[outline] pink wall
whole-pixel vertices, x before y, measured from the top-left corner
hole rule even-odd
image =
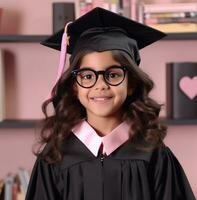
[[[6,86],[7,110],[7,117],[10,118],[30,119],[43,117],[40,108],[41,104],[47,95],[53,82],[55,79],[59,56],[57,51],[47,49],[36,43],[31,44],[25,43],[0,43],[0,48],[6,49]],[[152,77],[156,84],[154,89],[151,94],[153,97],[161,103],[165,103],[166,96],[165,93],[165,63],[172,61],[197,61],[196,55],[197,49],[197,40],[193,41],[167,41],[159,42],[141,51],[142,57],[141,67]],[[52,0],[40,1],[38,6],[38,2],[34,1],[12,0],[13,1],[1,0],[1,7],[5,8],[1,32],[3,33],[26,34],[50,34],[52,29],[51,22],[51,6]],[[35,157],[31,154],[32,145],[34,141],[35,130],[31,129],[0,129],[0,178],[5,177],[8,172],[17,172],[17,167],[22,166],[31,170]],[[188,126],[183,125],[181,126],[170,126],[166,140],[165,140],[177,157],[185,170],[194,192],[197,197],[197,159],[196,155],[197,149],[197,125]],[[161,116],[166,116],[165,108],[161,111]]]
[[[30,44],[26,43],[0,43],[0,47],[5,50],[5,61],[7,65],[6,68],[6,83],[7,114],[7,118],[17,118],[24,119],[41,118],[42,116],[40,108],[41,104],[46,98],[48,95],[53,82],[55,81],[55,76],[59,58],[58,51],[49,49],[37,43]]]
[[[0,6],[4,8],[5,12],[3,13],[3,17],[1,31],[2,33],[19,34],[46,34],[51,33],[52,29],[51,21],[52,19],[52,5],[51,7],[52,2],[56,2],[53,0],[38,1],[34,1],[16,0],[1,0],[1,2]],[[57,1],[60,2],[62,1]]]
[[[35,159],[35,157],[32,153],[32,146],[35,141],[35,130],[29,129],[0,129],[0,158],[1,162],[0,167],[0,179],[3,178],[10,172],[14,174],[17,173],[18,168],[20,167],[24,167],[29,170],[31,170]]]

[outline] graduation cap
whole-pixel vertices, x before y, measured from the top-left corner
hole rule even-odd
[[[97,7],[79,18],[73,22],[67,24],[65,28],[40,43],[46,46],[57,50],[61,50],[59,70],[58,75],[56,82],[63,72],[66,56],[67,53],[71,54],[71,60],[80,50],[89,49],[100,52],[108,50],[121,50],[127,52],[134,61],[139,66],[140,60],[139,50],[157,41],[167,35],[162,32],[132,20],[119,15],[103,8]]]
[[[135,44],[130,46],[131,43],[137,43],[137,48],[141,49],[157,41],[167,35],[162,32],[132,20],[119,15],[103,8],[97,7],[79,18],[72,23],[69,24],[67,28],[67,43],[67,53],[72,54],[77,46],[80,50],[84,45],[92,47],[96,50],[101,51],[117,49],[120,49],[127,52],[129,55],[133,50]],[[40,43],[54,49],[61,50],[62,37],[65,30],[63,29],[58,32]],[[95,43],[87,43],[88,39],[92,42],[93,41]],[[82,41],[85,36],[86,40]],[[99,42],[99,37],[101,38]],[[106,37],[102,36],[106,35]]]

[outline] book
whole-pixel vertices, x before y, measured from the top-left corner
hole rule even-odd
[[[132,20],[138,20],[138,1],[136,0],[129,0],[131,1],[130,5],[131,9],[130,14]]]
[[[100,7],[111,11],[115,13],[121,14],[121,0],[110,0],[112,1],[104,0],[76,0],[75,2],[75,6],[76,18],[77,18],[85,14],[90,11],[94,8],[96,7]]]
[[[138,22],[143,23],[144,23],[144,7],[142,3],[139,3],[138,6]]]
[[[5,184],[4,180],[0,180],[0,200],[4,200],[5,198],[4,199],[5,191]]]
[[[163,31],[161,32],[172,33],[176,33],[193,32],[197,32],[197,24],[195,23],[172,23],[168,24],[150,24],[149,26],[158,30]]]
[[[24,168],[19,168],[18,173],[19,178],[20,180],[21,188],[23,193],[26,194],[29,182],[30,176],[27,170],[23,169]]]
[[[0,180],[0,197],[2,195],[4,187],[4,180]]]
[[[144,9],[144,13],[158,13],[175,12],[194,12],[192,11],[196,12],[197,10],[197,3],[193,3],[192,2],[188,3],[166,3],[160,4],[162,3],[150,4],[143,4]]]
[[[132,1],[128,0],[122,0],[122,13],[125,17],[130,18],[131,16],[131,14],[130,5],[131,7],[130,2]]]
[[[81,16],[85,14],[94,8],[93,7],[92,1],[84,0],[80,0],[79,3],[79,15]]]
[[[144,17],[145,19],[160,18],[190,18],[197,17],[197,12],[166,12],[162,13],[144,13]]]
[[[5,118],[5,107],[6,109],[5,102],[5,76],[4,65],[3,56],[4,58],[3,54],[3,50],[1,49],[0,49],[0,121],[3,121]]]
[[[17,200],[18,188],[18,186],[16,182],[14,182],[12,186],[12,200]]]
[[[163,18],[152,18],[146,19],[145,18],[144,23],[148,25],[151,24],[162,24],[177,23],[197,23],[197,17],[188,17],[182,18],[176,17],[178,18],[172,17],[168,17]]]
[[[5,195],[4,200],[12,200],[12,190],[14,179],[14,178],[10,173],[5,179]]]
[[[63,3],[55,2],[52,4],[53,8],[53,33],[55,33],[57,32],[64,27],[68,22],[76,20],[75,19],[75,7],[74,3],[67,3],[61,2]]]
[[[197,117],[197,62],[174,62],[170,63],[166,63],[166,94],[167,116],[168,118],[185,119],[196,119]]]
[[[25,195],[23,191],[21,184],[19,187],[20,189],[18,193],[17,194],[17,200],[25,200]]]
[[[114,12],[115,13],[119,13],[119,8],[120,10],[119,4],[119,0],[111,0],[110,3],[110,11]]]

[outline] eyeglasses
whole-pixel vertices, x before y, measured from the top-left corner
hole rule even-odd
[[[110,85],[112,86],[116,86],[122,83],[124,80],[127,69],[127,67],[123,66],[111,66],[105,70],[97,71],[94,70],[89,68],[85,68],[74,70],[71,72],[76,81],[81,87],[85,88],[89,88],[93,87],[96,83],[100,74],[102,74],[105,82]]]

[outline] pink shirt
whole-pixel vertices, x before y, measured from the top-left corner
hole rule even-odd
[[[89,150],[96,156],[98,156],[100,145],[101,147],[101,143],[103,143],[103,153],[106,153],[104,154],[108,155],[110,154],[125,142],[129,139],[130,135],[129,132],[130,126],[127,122],[123,122],[114,129],[113,129],[111,133],[107,134],[107,135],[102,137],[98,135],[96,131],[92,128],[86,120],[83,120],[83,121],[76,125],[72,130],[72,131],[79,140],[84,143]]]

